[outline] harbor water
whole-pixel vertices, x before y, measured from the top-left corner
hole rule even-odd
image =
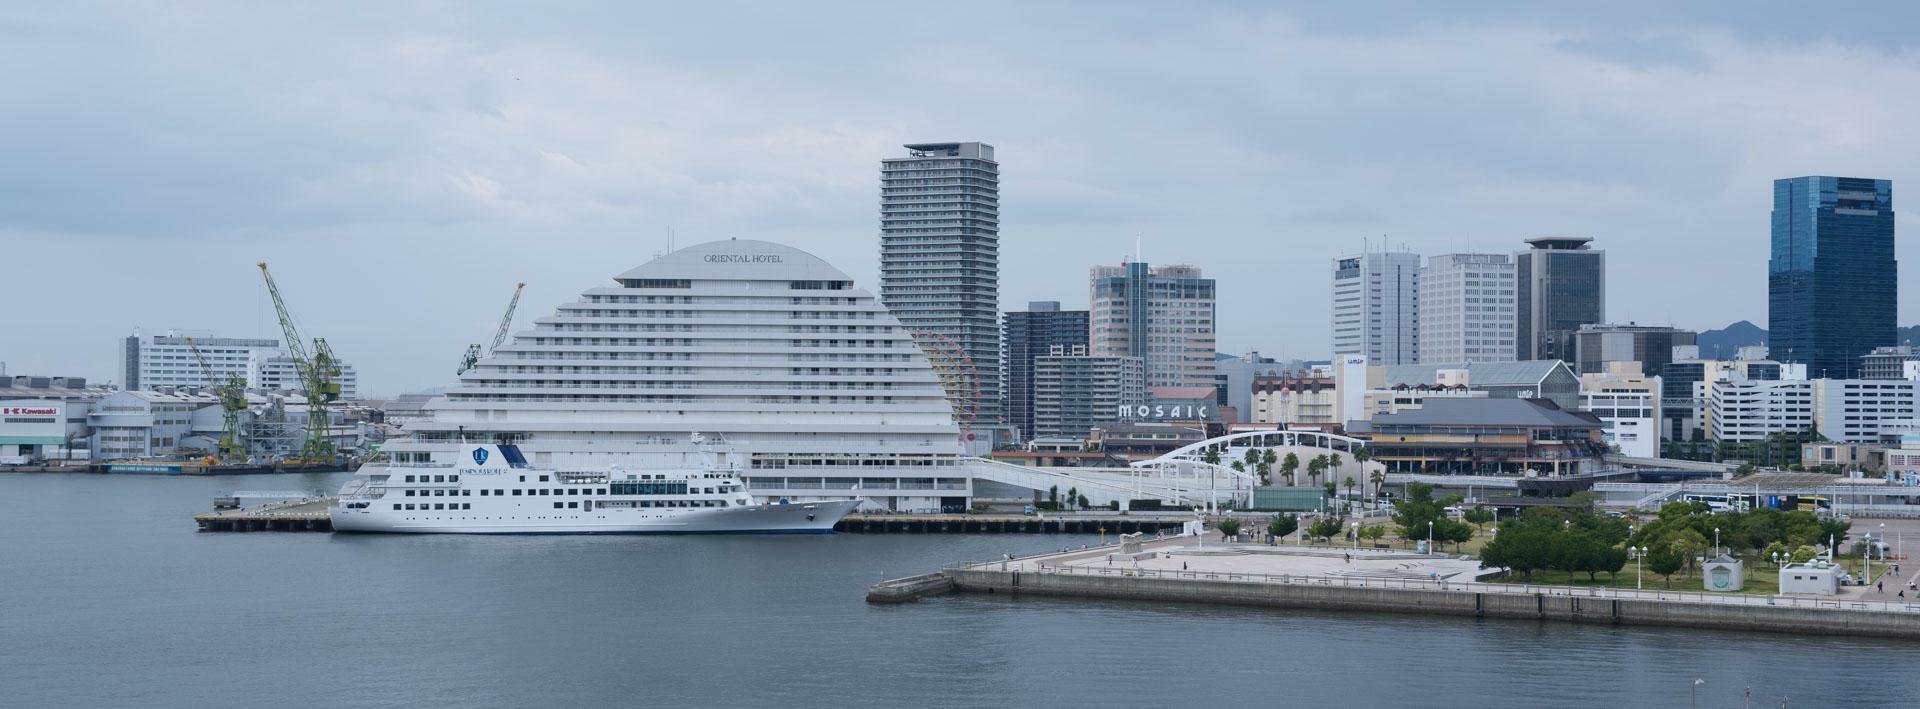
[[[1912,706],[1920,702],[1920,645],[1902,641],[1536,622],[960,595],[889,607],[865,604],[863,591],[874,581],[931,571],[949,561],[1028,553],[1094,542],[1094,537],[1057,535],[586,536],[412,536],[196,532],[190,517],[232,489],[333,489],[341,475],[285,475],[218,478],[0,473],[0,707],[309,705],[334,707],[731,706],[1476,706],[1686,706],[1696,677],[1701,707],[1739,707],[1749,686],[1756,706]]]

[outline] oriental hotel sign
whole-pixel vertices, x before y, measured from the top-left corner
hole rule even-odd
[[[778,254],[708,254],[703,257],[705,262],[712,263],[742,263],[761,264],[770,263],[775,264],[782,263],[782,255]]]

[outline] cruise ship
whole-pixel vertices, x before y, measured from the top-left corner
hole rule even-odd
[[[738,491],[713,494],[728,507],[833,503],[895,511],[963,510],[974,491],[953,413],[930,361],[888,309],[841,271],[805,251],[770,242],[740,239],[705,243],[664,254],[560,304],[460,376],[459,384],[427,403],[424,418],[406,424],[407,435],[384,446],[392,463],[368,466],[354,482],[364,491],[384,486],[388,496],[358,509],[390,515],[408,475],[438,477],[474,465],[473,451],[508,446],[531,470],[597,475],[617,470],[647,475],[704,474],[706,448],[691,431],[725,443],[738,466]],[[524,490],[573,490],[550,481]],[[470,501],[463,490],[459,504],[481,509],[479,493]],[[565,502],[590,500],[567,491]]]
[[[729,463],[722,453],[709,452],[708,464],[697,469],[647,470],[556,471],[532,467],[515,445],[467,445],[466,459],[458,463],[419,463],[366,470],[345,484],[329,514],[336,532],[507,534],[566,533],[826,533],[860,503],[856,500],[805,502],[780,501],[755,503],[745,489],[738,467]]]

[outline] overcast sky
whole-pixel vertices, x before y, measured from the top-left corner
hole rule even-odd
[[[1540,14],[1531,3],[1283,6],[1273,4],[1119,3],[706,3],[480,7],[472,3],[9,5],[0,23],[0,357],[12,374],[71,374],[117,381],[117,342],[136,327],[279,336],[253,263],[268,260],[302,326],[359,368],[363,393],[385,395],[449,383],[465,345],[489,338],[515,282],[528,282],[519,325],[665,249],[670,229],[681,246],[728,236],[782,241],[822,256],[876,291],[878,162],[909,142],[977,140],[995,144],[1002,169],[1002,308],[1046,298],[1085,307],[1087,268],[1132,254],[1137,237],[1150,263],[1191,262],[1220,280],[1220,348],[1302,358],[1328,355],[1329,260],[1382,237],[1420,252],[1509,251],[1535,235],[1589,235],[1610,254],[1610,319],[1708,329],[1746,318],[1764,326],[1770,179],[1811,173],[1894,179],[1899,233],[1917,228],[1906,190],[1920,190],[1920,55],[1911,36],[1920,14],[1905,3],[1849,3],[1844,13],[1795,4],[1607,3]],[[1903,289],[1902,323],[1920,316],[1920,289]],[[1920,258],[1903,248],[1903,282]]]

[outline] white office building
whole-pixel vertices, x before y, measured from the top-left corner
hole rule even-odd
[[[207,407],[219,407],[218,399],[210,394],[190,393],[169,394],[150,391],[118,391],[96,402],[88,416],[88,425],[92,432],[91,455],[95,461],[175,455],[204,451],[204,447],[193,447],[188,439],[193,436],[193,416],[195,411]]]
[[[1904,380],[1836,379],[1813,379],[1817,404],[1815,423],[1820,433],[1830,440],[1854,443],[1879,443],[1882,438],[1882,422],[1920,418],[1920,409],[1916,409],[1916,401],[1920,399],[1920,382]]]
[[[1515,361],[1515,267],[1507,254],[1456,253],[1429,257],[1418,278],[1418,358],[1421,363]]]
[[[1605,372],[1580,375],[1582,408],[1601,419],[1603,439],[1623,455],[1649,458],[1660,457],[1660,423],[1662,416],[1662,383],[1660,378],[1644,376],[1636,362],[1616,362]]]
[[[453,388],[423,407],[432,417],[406,424],[408,437],[385,445],[399,463],[454,463],[471,442],[515,442],[533,466],[586,471],[699,468],[706,461],[694,433],[746,461],[749,492],[763,500],[865,499],[870,507],[907,511],[965,508],[971,493],[971,475],[961,460],[961,432],[929,360],[891,312],[838,268],[795,248],[763,241],[727,240],[683,248],[613,276],[611,284],[588,288],[478,362]]]
[[[1352,356],[1365,357],[1373,365],[1414,364],[1420,362],[1419,323],[1421,256],[1411,252],[1386,252],[1382,251],[1335,259],[1333,263],[1332,296],[1332,341],[1334,358],[1338,360]]]
[[[246,376],[249,389],[261,391],[276,391],[300,393],[304,394],[295,362],[289,354],[276,350],[255,350],[249,360]],[[340,372],[334,379],[340,386],[340,400],[358,400],[357,374],[351,364],[340,363]]]
[[[277,339],[220,337],[209,331],[168,330],[165,334],[143,335],[138,331],[124,339],[121,354],[122,389],[156,391],[183,388],[200,388],[216,386],[230,376],[243,377],[249,389],[264,391],[301,391],[299,380],[291,357]],[[357,374],[351,365],[342,363],[339,378],[343,399],[357,398]],[[209,381],[194,352],[197,348],[218,381]]]

